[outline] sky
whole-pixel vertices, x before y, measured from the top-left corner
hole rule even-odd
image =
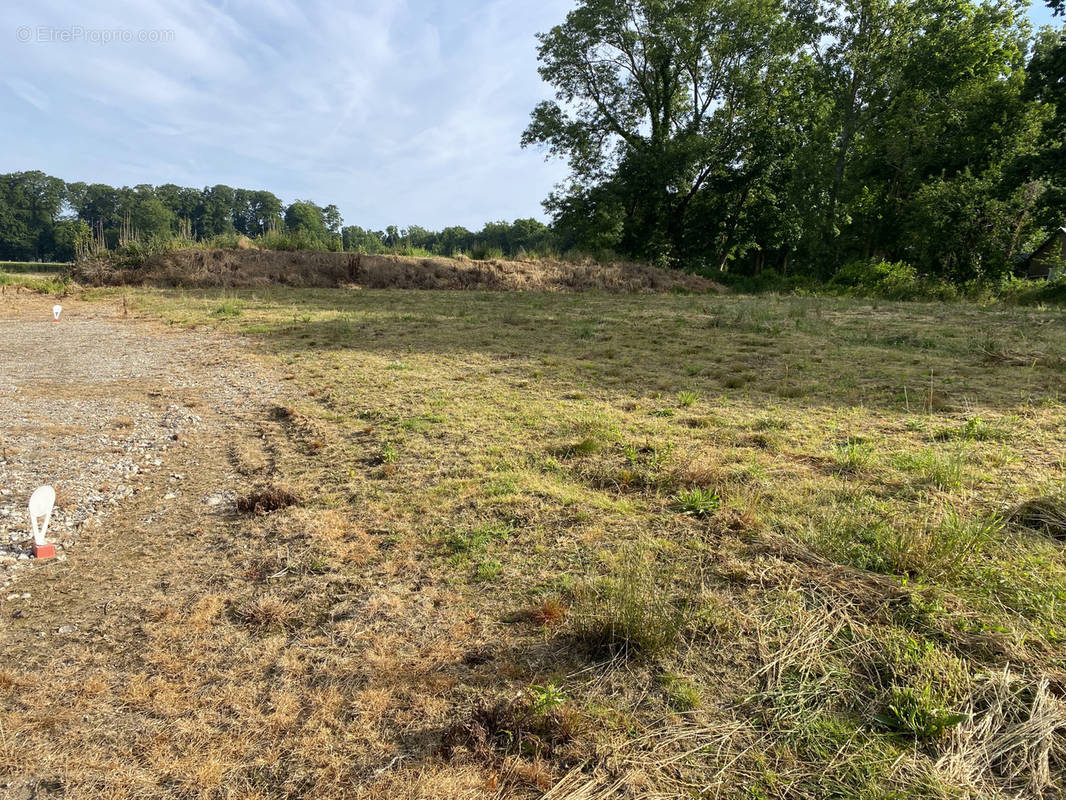
[[[339,206],[346,223],[373,229],[414,224],[435,229],[455,224],[478,230],[485,221],[545,216],[540,203],[566,174],[565,165],[518,143],[533,106],[553,93],[537,74],[535,35],[562,21],[575,0],[255,0],[80,0],[4,0],[0,14],[0,172],[38,169],[66,180],[125,185],[173,183],[197,188],[217,184],[272,191],[287,203],[300,198]],[[1043,4],[1033,6],[1034,23],[1051,22]]]

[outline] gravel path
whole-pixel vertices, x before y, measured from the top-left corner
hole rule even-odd
[[[51,322],[52,299],[44,295],[7,293],[0,300],[0,601],[21,598],[16,582],[20,572],[33,564],[27,502],[34,488],[49,483],[57,490],[57,501],[47,537],[56,544],[58,560],[64,560],[83,532],[99,527],[117,507],[151,483],[172,504],[195,502],[217,506],[232,501],[232,493],[193,499],[182,496],[185,476],[180,449],[189,447],[188,435],[225,436],[224,423],[274,403],[279,389],[270,376],[231,339],[207,334],[183,332],[128,317],[111,303],[66,301],[60,323]]]

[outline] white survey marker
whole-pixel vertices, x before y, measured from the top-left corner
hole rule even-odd
[[[53,321],[58,323],[63,309],[61,305],[57,304],[53,306]]]
[[[55,556],[55,548],[46,541],[47,532],[56,498],[56,493],[53,487],[46,485],[40,487],[34,491],[29,500],[29,512],[34,543],[33,547],[34,555],[38,558],[47,558]],[[43,517],[43,523],[38,527],[38,519]]]

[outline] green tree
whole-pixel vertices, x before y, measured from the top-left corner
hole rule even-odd
[[[738,201],[751,193],[743,187],[751,173],[749,158],[762,129],[758,116],[788,73],[788,57],[795,44],[780,3],[769,0],[584,0],[561,24],[539,38],[540,75],[556,88],[556,100],[539,104],[523,137],[523,145],[545,144],[550,154],[567,158],[571,171],[571,182],[545,204],[562,225],[596,235],[601,244],[615,244],[625,252],[668,262],[686,253],[685,234],[696,199],[713,183],[733,183]]]
[[[206,238],[235,232],[233,213],[235,190],[231,187],[223,185],[217,185],[212,187],[205,187],[202,192],[193,228],[196,236],[200,238]]]

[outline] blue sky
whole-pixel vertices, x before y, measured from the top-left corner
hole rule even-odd
[[[565,173],[564,166],[518,144],[532,107],[551,92],[537,76],[534,34],[562,21],[573,0],[350,0],[342,3],[317,0],[136,0],[65,2],[5,0],[0,13],[0,95],[0,172],[39,169],[65,179],[124,185],[173,183],[198,187],[217,184],[272,191],[288,203],[297,198],[338,204],[346,222],[372,228],[416,223],[433,229],[456,223],[475,229],[488,220],[544,215],[539,204]],[[1051,21],[1043,5],[1034,8],[1035,23]],[[128,35],[133,41],[106,41]]]

